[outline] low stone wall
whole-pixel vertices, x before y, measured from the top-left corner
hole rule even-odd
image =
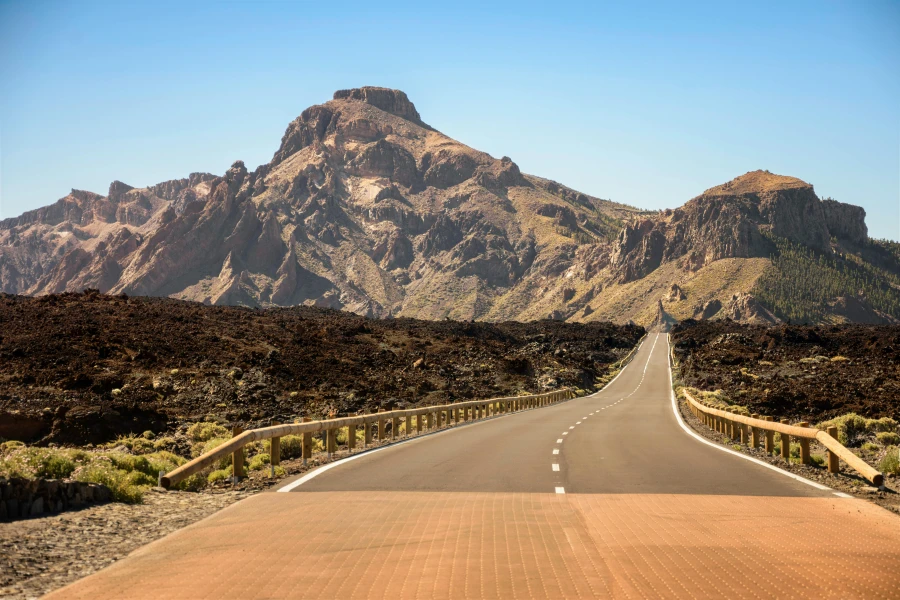
[[[110,490],[105,486],[91,483],[50,479],[42,479],[0,478],[0,521],[7,521],[63,511],[84,506],[88,504],[108,502],[111,498]]]

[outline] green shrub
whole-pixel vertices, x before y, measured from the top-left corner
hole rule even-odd
[[[886,446],[895,445],[900,445],[900,434],[892,432],[886,431],[876,433],[876,437],[880,443]]]
[[[229,469],[220,469],[211,472],[207,478],[207,482],[211,484],[220,481],[224,481],[229,479],[232,475],[231,470]]]
[[[126,474],[124,479],[126,484],[136,486],[156,486],[157,480],[145,473],[138,471],[133,471]]]
[[[261,453],[254,456],[250,461],[248,466],[250,470],[258,470],[262,469],[271,462],[270,455],[266,453]]]
[[[868,432],[868,420],[854,413],[849,413],[821,423],[816,426],[823,431],[832,426],[837,427],[838,431],[838,440],[844,445],[850,447],[858,446],[864,439]]]
[[[196,444],[194,445],[192,453],[194,457],[200,456],[216,448],[229,440],[231,438],[213,438],[204,443]],[[216,463],[216,468],[221,469],[231,465],[232,457],[230,453],[222,457],[220,457]]]
[[[287,460],[302,457],[302,435],[287,435],[280,438],[280,446],[281,458]]]
[[[67,478],[75,471],[76,467],[75,463],[67,456],[62,452],[58,452],[50,451],[44,456],[35,472],[35,477],[40,477],[54,479],[60,479]]]
[[[900,474],[900,449],[895,447],[887,449],[888,451],[884,457],[879,463],[878,468],[883,473],[887,473],[896,475]]]
[[[176,444],[175,440],[170,437],[164,437],[157,439],[153,442],[153,446],[154,450],[161,450],[170,448],[175,446]]]
[[[151,440],[155,438],[156,437],[153,431],[148,430],[144,432],[143,432],[142,436],[144,439]]]
[[[200,422],[192,425],[187,429],[187,434],[190,439],[195,442],[206,442],[216,438],[226,438],[230,436],[230,432],[225,427],[213,422]]]
[[[141,503],[143,496],[143,491],[140,485],[136,485],[128,481],[128,474],[120,470],[115,469],[109,461],[103,461],[98,460],[74,473],[77,480],[105,485],[109,489],[114,500],[127,503]]]
[[[811,459],[812,463],[818,466],[824,466],[825,462],[825,458],[821,455],[813,454],[812,456],[811,454]]]
[[[881,432],[893,433],[898,432],[898,422],[892,418],[888,417],[882,417],[884,418],[868,420],[868,426],[869,430],[876,433]]]
[[[149,463],[149,470],[148,474],[156,478],[160,471],[167,473],[171,471],[185,463],[185,459],[170,452],[166,451],[159,451],[145,456]]]
[[[126,472],[139,471],[149,475],[154,475],[153,470],[149,460],[145,456],[139,455],[133,455],[117,452],[113,452],[106,455],[109,460],[115,469],[121,470]]]
[[[3,454],[25,446],[24,442],[14,440],[10,440],[0,444],[0,450]]]
[[[119,446],[123,446],[127,448],[135,454],[144,454],[153,451],[154,445],[152,441],[143,437],[128,436],[124,437],[120,437],[106,445],[109,448],[114,448]]]
[[[183,480],[174,486],[174,489],[190,491],[197,491],[205,485],[206,481],[206,477],[205,473],[201,472],[200,473],[196,473]]]

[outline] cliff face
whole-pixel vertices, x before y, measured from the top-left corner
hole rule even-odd
[[[622,230],[612,254],[612,264],[620,270],[619,281],[623,283],[642,278],[666,262],[675,262],[687,269],[696,270],[715,261],[727,258],[769,257],[774,249],[764,234],[769,233],[821,252],[830,252],[831,236],[862,244],[867,238],[864,209],[830,200],[821,201],[814,192],[812,186],[795,178],[776,175],[763,171],[750,172],[723,185],[712,188],[675,210],[667,210],[658,216],[627,224]]]
[[[756,170],[707,191],[673,211],[648,212],[586,195],[549,180],[522,173],[512,159],[494,157],[463,145],[426,124],[403,91],[369,87],[337,91],[331,101],[306,109],[289,125],[271,161],[251,171],[239,160],[222,177],[201,173],[139,189],[115,180],[106,195],[74,190],[55,204],[0,222],[0,292],[37,295],[94,288],[104,292],[179,298],[207,303],[259,306],[308,304],[342,309],[373,316],[502,320],[554,319],[651,323],[662,314],[674,320],[695,316],[769,322],[779,318],[748,293],[772,265],[773,240],[784,239],[815,252],[831,254],[859,246],[882,268],[900,275],[897,255],[888,250],[870,251],[863,209],[816,197],[812,187],[800,180]],[[835,315],[856,313],[829,297]],[[854,299],[859,290],[844,287],[836,296]]]

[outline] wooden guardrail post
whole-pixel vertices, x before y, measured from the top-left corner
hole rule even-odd
[[[372,441],[372,422],[368,422],[363,424],[364,434],[364,442],[363,440],[364,447],[368,447]]]
[[[308,432],[303,434],[302,443],[302,452],[303,466],[307,465],[308,461],[311,457],[312,451],[312,432]],[[303,417],[301,422],[310,422],[312,418],[308,417]]]
[[[765,453],[771,455],[774,450],[774,431],[770,430],[765,430]],[[767,416],[763,417],[765,421],[769,422],[773,422],[773,417]]]
[[[334,454],[336,451],[336,436],[337,430],[333,428],[326,430],[326,449],[328,461],[332,459]]]
[[[784,460],[789,463],[790,461],[790,442],[791,438],[789,434],[781,433],[781,455]],[[784,418],[779,421],[783,424],[788,424],[790,423],[789,419]]]
[[[357,428],[356,424],[349,424],[348,427],[348,452],[352,453],[355,448],[356,444],[356,434]],[[349,417],[350,416],[356,416],[358,413],[350,413]]]
[[[383,416],[379,416],[378,421],[378,440],[383,441],[386,435],[386,431],[385,420]],[[386,409],[379,409],[377,413],[384,413]]]
[[[751,444],[754,449],[759,448],[759,429],[755,427],[751,426],[750,428],[751,432]],[[759,417],[758,413],[753,413],[750,418],[758,419]]]
[[[270,465],[276,466],[280,464],[280,437],[272,437],[270,440]],[[282,424],[280,421],[271,421],[273,426]]]
[[[805,438],[799,438],[801,463],[805,465],[811,464],[810,449],[809,439]],[[800,427],[808,428],[810,424],[807,422],[803,421],[796,424]]]
[[[430,412],[429,411],[426,415],[426,427],[429,431],[433,429],[434,425],[434,413]]]
[[[452,417],[455,424],[458,424],[460,419],[459,418],[459,408],[453,408],[452,411]]]
[[[235,450],[232,455],[233,476],[235,481],[244,476],[244,449],[242,447]],[[233,437],[240,435],[243,431],[242,427],[238,426],[233,426]]]
[[[422,424],[423,416],[424,415],[420,414],[415,416],[416,422],[416,435],[421,434],[422,430]]]
[[[436,429],[440,429],[442,425],[443,417],[443,411],[439,410],[437,410],[435,416],[435,421]]]
[[[395,415],[392,420],[391,440],[399,438],[400,422],[400,417]]]
[[[827,450],[828,462],[828,471],[831,473],[838,473],[840,472],[838,455],[829,449]],[[837,427],[832,426],[827,428],[827,434],[833,438],[838,440],[838,432]]]

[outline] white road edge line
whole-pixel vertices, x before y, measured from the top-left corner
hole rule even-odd
[[[321,474],[335,467],[345,463],[377,452],[421,439],[428,436],[418,436],[418,435],[409,439],[393,443],[343,458],[315,469],[311,471],[302,477],[274,491],[277,492],[289,492]],[[586,398],[594,396],[602,392],[613,383],[632,362],[631,361],[621,369],[617,375],[602,388],[593,394],[584,398]],[[442,433],[456,430],[454,428],[449,428],[445,430],[433,432],[436,433]],[[567,431],[561,435],[568,435]],[[519,413],[509,413],[510,415]]]
[[[564,487],[555,487],[555,493],[558,494],[565,494],[565,492]]]
[[[667,362],[669,377],[671,404],[673,411],[679,424],[684,431],[699,441],[707,445],[738,457],[755,463],[780,474],[811,486],[817,489],[830,491],[840,497],[848,496],[839,492],[835,492],[832,488],[809,480],[798,475],[788,472],[768,463],[758,459],[730,449],[710,441],[693,431],[684,421],[678,408],[677,401],[672,384],[672,372],[671,355],[670,334],[666,333],[668,351],[667,356]]]

